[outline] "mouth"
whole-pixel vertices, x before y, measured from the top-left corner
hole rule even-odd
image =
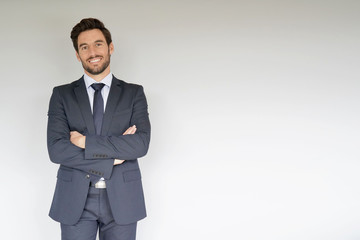
[[[100,62],[102,59],[102,57],[95,57],[97,58],[93,58],[87,61],[90,63],[94,63],[92,64]]]

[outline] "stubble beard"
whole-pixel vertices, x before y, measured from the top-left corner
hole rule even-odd
[[[88,65],[87,66],[87,61],[89,60],[91,59],[89,59],[85,61],[81,60],[83,68],[89,73],[93,75],[98,75],[105,71],[105,69],[109,66],[110,62],[110,53],[107,55],[104,62],[101,66],[92,68]],[[103,57],[101,56],[94,56],[97,57]]]

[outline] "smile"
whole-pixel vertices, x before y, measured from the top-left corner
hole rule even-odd
[[[95,58],[89,61],[91,63],[96,63],[100,61],[102,59],[100,58]]]

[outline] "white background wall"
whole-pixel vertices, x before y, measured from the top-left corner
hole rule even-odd
[[[149,154],[140,161],[149,217],[138,224],[138,240],[229,239],[260,240],[334,239],[349,240],[360,239],[359,136],[360,109],[359,104],[360,22],[359,1],[341,0],[282,0],[206,0],[89,1],[0,1],[1,134],[1,239],[16,239],[39,240],[60,239],[59,225],[47,216],[55,186],[57,166],[49,161],[46,148],[46,131],[48,102],[53,87],[78,79],[82,74],[82,67],[76,60],[70,37],[71,28],[84,17],[96,17],[102,20],[112,33],[115,49],[112,59],[112,71],[118,78],[143,85],[147,95],[152,126],[152,140]]]

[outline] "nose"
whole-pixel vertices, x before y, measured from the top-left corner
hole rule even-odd
[[[95,48],[93,46],[89,46],[89,52],[88,50],[90,57],[95,57],[96,53],[95,52]]]

